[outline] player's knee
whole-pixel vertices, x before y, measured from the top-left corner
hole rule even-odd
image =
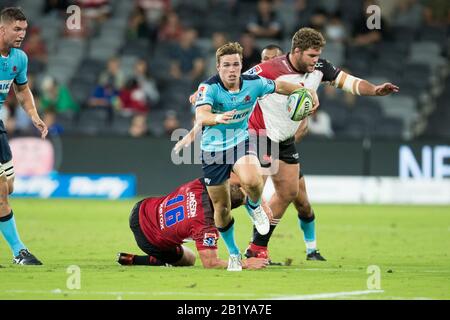
[[[310,203],[308,202],[310,201],[303,201],[301,202],[296,202],[295,205],[296,209],[297,209],[299,219],[300,218],[311,218],[313,214],[312,208]]]
[[[254,193],[261,194],[262,194],[263,188],[263,181],[262,177],[253,177],[241,182],[241,185],[247,193],[252,194],[256,194]]]

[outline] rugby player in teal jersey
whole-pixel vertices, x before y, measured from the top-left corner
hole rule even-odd
[[[27,23],[26,18],[20,8],[11,7],[3,9],[0,13],[0,108],[2,108],[10,89],[13,85],[19,103],[30,117],[34,126],[40,131],[42,138],[45,138],[48,132],[47,127],[38,115],[31,90],[27,84],[27,67],[28,59],[26,54],[22,50],[18,49],[21,45],[26,35]],[[42,263],[32,254],[28,250],[21,240],[16,225],[12,210],[8,201],[8,195],[13,192],[14,178],[14,170],[12,162],[12,154],[8,141],[7,134],[3,123],[0,119],[0,230],[7,242],[13,253],[13,263],[23,265],[41,265]]]

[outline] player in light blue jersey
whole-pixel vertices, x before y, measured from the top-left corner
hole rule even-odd
[[[20,9],[15,7],[4,8],[0,13],[0,108],[2,107],[11,87],[14,87],[17,99],[21,105],[30,117],[34,125],[40,132],[42,139],[46,137],[48,130],[46,126],[39,116],[37,112],[32,93],[27,84],[27,56],[22,50],[18,49],[21,45],[26,33],[27,25],[26,17]],[[6,240],[12,251],[14,256],[13,263],[24,265],[40,265],[42,264],[35,256],[30,253],[25,245],[21,241],[17,230],[13,213],[8,201],[8,195],[13,192],[14,178],[14,170],[12,162],[12,155],[8,141],[6,131],[3,122],[0,120],[0,231]]]
[[[203,170],[208,192],[214,207],[214,220],[230,254],[228,271],[242,271],[241,256],[234,239],[234,220],[231,215],[230,191],[229,180],[231,171],[237,174],[247,195],[246,209],[259,233],[264,234],[269,232],[270,224],[268,216],[261,205],[261,198],[263,187],[263,180],[261,174],[261,168],[256,153],[256,148],[249,142],[248,125],[248,119],[258,98],[274,92],[287,95],[302,86],[280,81],[273,81],[259,76],[241,75],[242,63],[242,48],[239,43],[228,43],[218,49],[216,53],[216,59],[218,74],[200,85],[196,96],[196,123],[203,128],[201,145]]]

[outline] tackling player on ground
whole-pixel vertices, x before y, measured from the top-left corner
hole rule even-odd
[[[40,131],[42,139],[46,137],[48,130],[46,126],[40,118],[37,112],[32,93],[27,83],[27,69],[28,59],[26,54],[22,50],[18,49],[21,45],[26,35],[27,24],[26,17],[19,8],[11,7],[3,9],[0,13],[0,108],[2,107],[12,85],[19,103],[30,117],[34,126]],[[21,240],[16,225],[14,215],[8,201],[8,195],[13,192],[14,180],[14,170],[12,162],[12,155],[3,121],[0,121],[0,230],[7,242],[13,253],[13,263],[23,265],[41,265],[42,263],[33,255],[28,250]]]
[[[220,234],[214,224],[214,214],[211,201],[206,190],[206,186],[203,179],[196,179],[181,186],[166,196],[161,197],[147,198],[137,203],[132,210],[129,221],[130,227],[138,245],[147,255],[137,255],[126,253],[120,253],[118,257],[118,263],[125,265],[139,265],[160,266],[164,265],[183,266],[194,266],[196,258],[194,252],[182,244],[184,240],[189,238],[194,241],[202,264],[205,268],[227,268],[228,262],[220,259],[218,255],[217,242]],[[231,184],[230,189],[231,208],[233,209],[245,203],[245,196],[239,186]],[[268,263],[267,259],[253,258],[242,261],[243,269],[257,269],[265,267]]]

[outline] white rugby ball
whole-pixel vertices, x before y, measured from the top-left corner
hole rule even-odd
[[[309,91],[305,88],[301,88],[292,92],[289,96],[287,102],[287,110],[289,114],[290,119],[294,121],[299,121],[305,118],[311,114],[313,106],[313,98]]]

